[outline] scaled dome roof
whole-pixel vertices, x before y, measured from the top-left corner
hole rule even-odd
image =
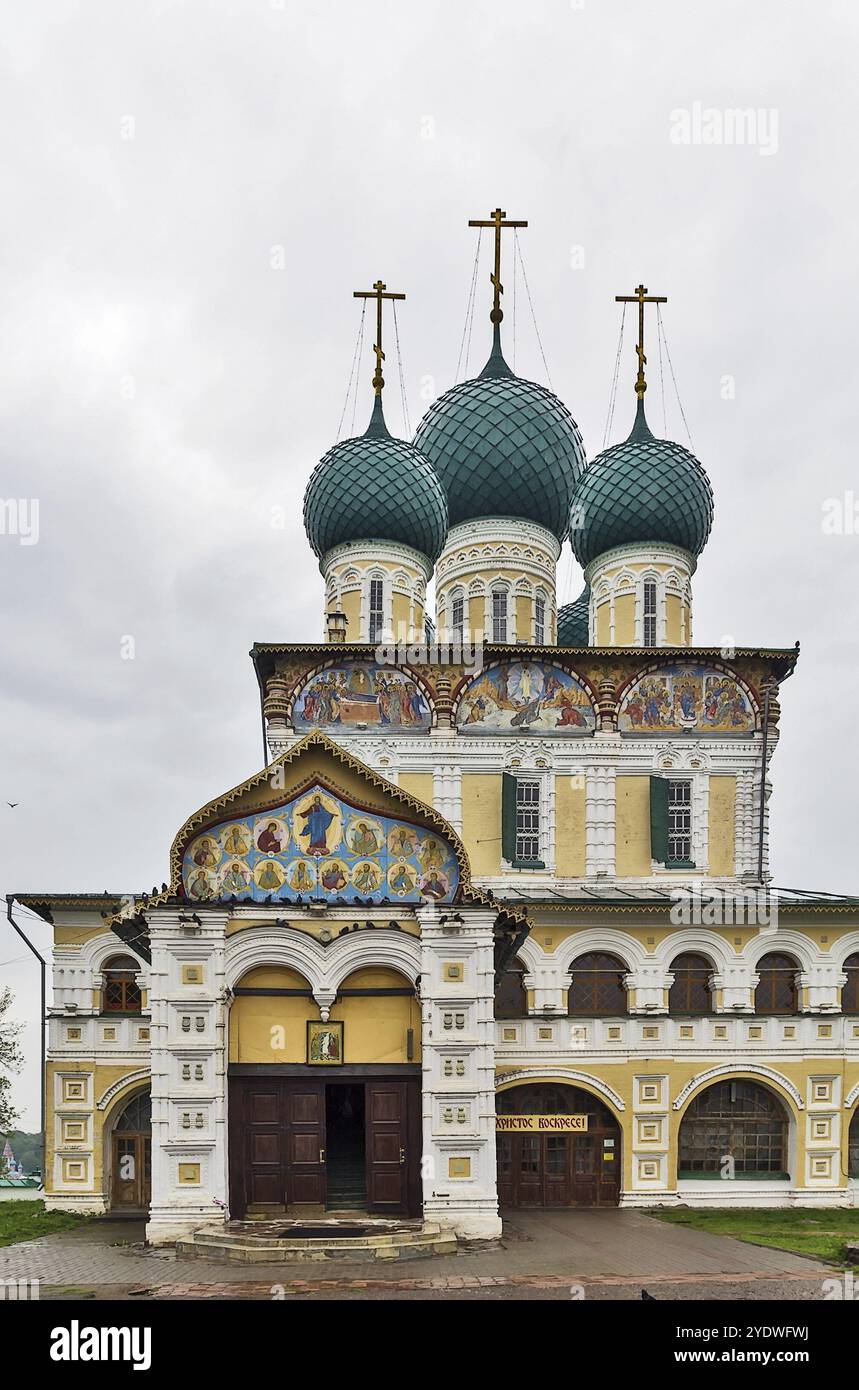
[[[414,445],[390,435],[384,420],[381,397],[377,396],[369,427],[364,435],[339,442],[324,455],[309,479],[304,498],[304,526],[312,548],[319,559],[333,547],[343,543],[367,540],[394,541],[412,547],[434,562],[443,548],[448,526],[447,504],[443,489],[430,463]]]
[[[557,616],[557,645],[563,647],[584,647],[589,645],[589,611],[590,585],[586,584],[582,592],[576,600],[559,608]]]
[[[713,494],[711,484],[699,460],[688,450],[676,442],[656,438],[648,427],[641,398],[632,432],[626,440],[605,450],[591,462],[574,494],[569,535],[575,556],[584,567],[611,548],[632,543],[660,542],[675,545],[698,557],[706,544],[713,521]]]
[[[418,425],[414,442],[430,462],[447,495],[450,524],[486,517],[513,517],[534,520],[563,540],[568,532],[570,505],[575,487],[587,464],[581,433],[566,406],[547,388],[513,375],[502,355],[499,330],[496,326],[492,354],[480,375],[452,387],[434,402]]]

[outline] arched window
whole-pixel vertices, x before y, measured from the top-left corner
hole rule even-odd
[[[643,586],[643,645],[650,648],[655,647],[657,642],[657,585],[655,580],[645,580]]]
[[[680,1126],[678,1176],[688,1177],[700,1174],[723,1174],[727,1177],[753,1177],[760,1174],[778,1174],[787,1177],[787,1153],[788,1119],[781,1102],[764,1087],[747,1080],[728,1080],[711,1085],[691,1103]]]
[[[106,962],[103,969],[102,1012],[115,1013],[140,1013],[142,1006],[141,992],[136,977],[140,967],[134,959],[128,956],[116,956]]]
[[[568,994],[568,1014],[575,1015],[613,1016],[627,1013],[627,995],[622,981],[628,969],[618,958],[606,953],[595,952],[580,956],[574,961],[571,970],[571,983]]]
[[[534,644],[540,646],[544,645],[546,640],[546,598],[543,590],[537,589],[534,601]]]
[[[788,956],[780,953],[769,953],[761,958],[757,967],[759,982],[755,991],[755,1010],[757,1014],[771,1015],[794,1014],[798,1012],[798,994],[796,982],[796,975],[799,968],[795,960]]]
[[[456,642],[462,642],[464,634],[464,615],[465,609],[463,588],[458,588],[453,591],[451,598],[451,618],[450,623],[451,639]]]
[[[859,1014],[859,954],[853,954],[844,961],[844,970],[847,976],[847,980],[842,990],[841,1003],[842,1012],[846,1014]]]
[[[523,977],[526,967],[517,957],[501,974],[497,981],[495,989],[495,1019],[521,1018],[527,1015],[527,995],[524,984]]]
[[[133,1098],[124,1109],[115,1126],[115,1131],[122,1132],[147,1133],[151,1130],[151,1094],[147,1091]]]
[[[669,993],[669,1013],[673,1015],[698,1015],[710,1013],[713,1009],[709,983],[713,970],[711,965],[705,957],[692,953],[685,953],[675,958],[670,967],[674,980]]]
[[[368,639],[371,643],[379,641],[382,636],[384,624],[384,586],[382,577],[375,574],[370,577],[369,586],[369,634]]]
[[[848,1175],[852,1178],[859,1178],[859,1107],[854,1111],[850,1126],[848,1141]]]
[[[506,588],[500,587],[493,589],[491,593],[492,607],[491,613],[492,619],[492,643],[506,643],[508,639],[507,633],[508,613],[508,593]]]

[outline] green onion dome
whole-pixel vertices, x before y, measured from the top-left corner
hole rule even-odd
[[[646,422],[643,400],[639,400],[634,427],[628,439],[605,450],[591,462],[576,490],[573,502],[570,529],[572,549],[583,568],[612,548],[633,543],[660,542],[678,546],[697,557],[706,545],[713,519],[713,496],[711,484],[701,464],[689,450],[672,441],[655,438]]]
[[[584,647],[589,645],[589,611],[590,585],[586,584],[584,589],[576,600],[560,608],[557,615],[557,645],[564,647]]]
[[[573,491],[587,464],[580,430],[565,406],[549,389],[514,375],[502,356],[499,331],[496,325],[493,351],[481,375],[452,387],[435,401],[418,426],[414,442],[432,465],[446,493],[451,525],[476,518],[509,516],[538,522],[562,541],[567,533]]]
[[[327,452],[311,474],[304,497],[304,524],[313,552],[320,558],[333,547],[343,543],[370,540],[396,541],[419,551],[433,564],[443,548],[448,528],[447,502],[441,484],[426,457],[413,445],[389,434],[384,420],[381,397],[377,395],[370,424],[364,435],[339,442]]]

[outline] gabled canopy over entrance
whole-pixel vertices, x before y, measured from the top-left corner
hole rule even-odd
[[[320,733],[313,732],[269,766],[190,816],[174,840],[171,852],[171,882],[161,892],[135,904],[134,914],[173,900],[196,906],[229,902],[263,902],[349,904],[490,902],[490,897],[473,888],[464,845],[446,820],[429,806],[389,782]]]

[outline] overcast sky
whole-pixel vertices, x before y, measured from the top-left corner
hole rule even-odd
[[[856,443],[857,6],[780,0],[662,0],[328,0],[196,0],[192,3],[43,3],[6,9],[0,78],[0,439],[2,499],[39,499],[39,543],[0,535],[2,626],[1,890],[145,890],[166,878],[172,834],[193,809],[260,767],[261,737],[251,642],[319,639],[323,586],[300,525],[306,476],[337,434],[361,310],[351,295],[380,276],[409,296],[398,317],[411,423],[454,378],[476,245],[466,222],[499,205],[531,225],[519,238],[552,383],[579,423],[591,458],[602,446],[621,314],[613,299],[643,281],[670,299],[663,316],[688,428],[716,492],[716,524],[695,580],[695,642],[803,646],[798,672],[782,690],[782,737],[773,768],[774,875],[778,884],[859,892],[855,847],[856,736],[841,723],[857,664],[859,523],[825,534],[823,503],[858,493]],[[37,1127],[37,972],[7,923],[0,939],[0,979],[12,984],[31,1062],[17,1089],[25,1127]],[[517,372],[546,380],[520,279],[517,300]],[[632,335],[627,334],[613,438],[628,432],[634,409]],[[482,261],[470,370],[489,352],[487,260]],[[710,143],[724,111],[754,111],[746,142]],[[653,429],[663,432],[656,345],[651,337],[649,409]],[[394,351],[388,351],[388,424],[402,431]],[[369,417],[371,363],[364,353],[357,422]],[[564,557],[562,599],[579,593],[581,573]],[[667,433],[687,443],[676,402],[667,399]],[[512,265],[508,259],[505,330],[512,349]],[[47,952],[49,930],[30,920],[34,940]],[[287,509],[286,527],[271,526],[275,507]]]

